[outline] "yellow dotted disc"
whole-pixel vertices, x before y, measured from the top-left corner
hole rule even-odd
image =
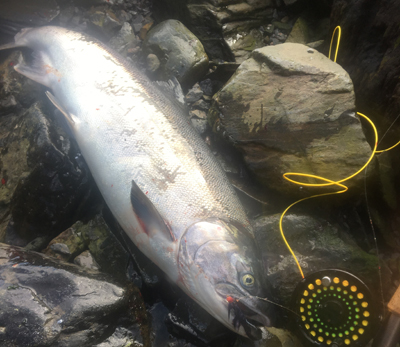
[[[303,297],[300,301],[301,304],[304,304],[305,303],[305,299]]]
[[[322,283],[320,279],[318,279],[315,281],[316,285],[321,285]]]
[[[357,291],[357,287],[354,285],[350,287],[350,288],[352,292],[356,292]]]
[[[338,277],[335,277],[333,280],[334,283],[338,284],[340,281]]]
[[[302,321],[305,321],[306,319],[306,317],[305,316],[301,316]]]
[[[310,329],[310,325],[309,324],[305,324],[305,326],[307,330]],[[361,328],[360,330],[362,330]]]
[[[344,339],[346,340],[344,341],[346,345],[348,345],[352,342],[348,339]]]
[[[319,342],[323,342],[324,340],[325,339],[321,336],[319,336],[318,339]]]
[[[307,290],[306,289],[303,293],[303,296],[308,296],[308,294],[309,294]]]
[[[308,286],[309,289],[312,290],[314,289],[314,285],[310,283]]]
[[[369,317],[370,315],[371,314],[367,311],[364,311],[363,315],[366,317]]]
[[[358,293],[357,296],[358,299],[363,299],[364,297],[365,296],[361,293]]]
[[[358,328],[358,332],[361,336],[364,332],[364,329],[360,328],[359,330]]]
[[[328,340],[326,341],[327,345],[331,345],[332,343],[332,341],[330,340]]]
[[[368,326],[368,321],[367,320],[363,320],[362,323],[363,326]]]
[[[310,333],[312,336],[316,336],[316,332],[315,331],[311,331]]]
[[[366,302],[362,302],[362,304],[361,304],[363,308],[364,308],[368,307],[368,303]]]
[[[358,340],[358,335],[353,335],[352,337],[354,341]]]
[[[342,283],[343,286],[346,287],[349,285],[349,282],[346,280],[345,279]]]
[[[304,307],[301,306],[300,308],[300,312],[304,312]]]

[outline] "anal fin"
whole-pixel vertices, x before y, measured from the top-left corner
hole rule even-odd
[[[131,196],[131,203],[135,213],[142,225],[142,227],[149,236],[155,233],[161,233],[165,235],[170,241],[175,241],[176,239],[172,231],[153,204],[137,185],[134,181],[132,181]]]

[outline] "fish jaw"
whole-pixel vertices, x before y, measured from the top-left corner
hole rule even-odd
[[[257,281],[256,275],[245,256],[243,251],[232,241],[231,232],[226,230],[226,223],[210,222],[199,222],[190,227],[181,239],[178,259],[179,277],[178,285],[192,298],[196,301],[218,320],[234,332],[256,341],[262,338],[261,326],[271,326],[271,319],[269,315],[272,308],[258,297],[262,293],[261,286],[256,283],[250,289],[241,283],[240,279],[249,276]]]

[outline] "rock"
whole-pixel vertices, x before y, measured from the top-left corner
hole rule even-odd
[[[279,21],[273,21],[272,24],[275,28],[277,28],[281,30],[287,31],[291,30],[292,26],[293,25],[289,22],[285,23],[283,23]]]
[[[94,270],[98,270],[101,268],[100,267],[95,260],[91,254],[88,250],[86,250],[76,257],[75,256],[74,263],[76,264],[83,267]]]
[[[137,46],[138,46],[139,42],[135,35],[131,26],[128,22],[124,22],[122,26],[117,35],[112,38],[109,42],[108,45],[123,55],[126,56],[129,50],[131,50]]]
[[[228,346],[233,343],[229,340],[233,337],[228,329],[215,319],[206,311],[191,300],[179,299],[173,311],[169,313],[166,319],[166,323],[170,332],[186,338],[187,340],[192,341],[196,344],[208,344],[211,340],[215,343],[219,340],[219,346]]]
[[[162,0],[156,0],[154,4],[155,16],[160,20],[164,20],[168,18],[177,18],[191,30],[202,43],[210,59],[216,60],[235,61],[235,56],[240,60],[244,60],[251,50],[262,46],[262,34],[259,27],[268,25],[273,12],[273,2],[270,0],[225,1],[193,2],[186,0],[182,0],[173,2]]]
[[[46,235],[51,236],[69,226],[80,216],[89,211],[88,205],[96,206],[90,199],[96,195],[97,190],[75,144],[69,140],[69,136],[62,128],[62,116],[58,115],[52,117],[49,111],[53,108],[47,104],[42,86],[38,85],[14,71],[13,67],[18,61],[21,52],[13,52],[4,61],[0,67],[2,82],[0,90],[0,99],[13,97],[16,105],[12,109],[8,108],[0,119],[0,241],[7,239],[9,243],[24,246],[37,237]]]
[[[120,29],[122,25],[116,16],[110,9],[106,10],[98,10],[94,9],[93,13],[90,15],[89,19],[94,28],[101,32],[105,37],[109,39]]]
[[[206,100],[201,99],[197,101],[192,105],[192,109],[195,110],[209,111],[207,110],[210,108],[210,104],[205,101]]]
[[[122,327],[118,327],[111,336],[101,343],[93,346],[94,347],[128,347],[130,346],[135,347],[139,347],[143,346],[143,339],[139,329],[129,329]]]
[[[373,290],[379,292],[377,275],[378,262],[377,257],[362,251],[346,231],[322,219],[303,214],[289,214],[284,217],[283,228],[286,239],[295,253],[302,267],[305,276],[315,271],[334,268],[345,269],[359,277]],[[274,293],[284,306],[290,305],[291,296],[299,280],[300,274],[293,258],[286,246],[279,231],[279,224],[280,214],[258,217],[254,222],[255,233],[267,275],[267,280],[271,285]]]
[[[286,42],[290,43],[294,43],[305,44],[309,42],[310,33],[309,32],[309,28],[307,22],[304,18],[300,17],[299,17],[295,23],[286,41]]]
[[[286,41],[287,42],[307,44],[319,41],[324,39],[328,36],[329,24],[329,18],[322,18],[318,17],[314,14],[305,12],[302,16],[298,18],[293,27]]]
[[[191,118],[191,123],[192,125],[196,130],[199,134],[202,134],[206,132],[208,123],[206,119]]]
[[[203,95],[203,92],[198,83],[196,83],[188,92],[185,97],[185,101],[188,103],[193,103],[199,100],[200,100]]]
[[[45,254],[67,262],[70,261],[79,254],[84,251],[86,247],[80,235],[79,235],[74,227],[72,227],[63,232],[50,242],[47,248],[42,252]]]
[[[334,180],[340,180],[358,171],[369,158],[371,151],[362,131],[360,123],[354,116],[354,93],[350,78],[342,68],[318,52],[308,53],[308,47],[298,44],[286,43],[275,47],[265,47],[254,51],[251,58],[244,62],[224,87],[214,96],[212,106],[208,114],[209,121],[214,131],[231,141],[243,152],[246,164],[257,180],[267,187],[284,194],[298,194],[300,188],[282,179],[282,175],[287,172],[307,173],[321,176]],[[363,180],[362,174],[345,184],[353,187]]]
[[[129,261],[129,256],[126,251],[115,237],[104,220],[102,215],[98,214],[87,223],[77,222],[70,228],[82,239],[91,256],[103,272],[111,274],[117,278],[125,278],[127,265]]]
[[[253,50],[264,46],[264,40],[263,33],[257,28],[250,28],[255,25],[248,25],[252,22],[234,22],[234,26],[232,23],[223,25],[224,33],[224,39],[228,44],[234,55],[236,63],[241,63],[248,58]],[[256,27],[260,27],[260,23],[257,23]]]
[[[149,54],[146,59],[147,70],[152,73],[154,73],[159,69],[161,64],[158,58],[155,54]]]
[[[204,110],[194,109],[190,111],[189,112],[189,116],[192,118],[197,118],[202,120],[206,120],[207,118],[207,114]]]
[[[95,271],[84,270],[75,265],[59,262],[36,252],[25,251],[20,248],[0,244],[0,304],[2,308],[0,312],[0,325],[5,333],[0,335],[0,344],[11,347],[22,346],[91,346],[101,342],[108,338],[110,329],[116,325],[117,321],[114,317],[130,314],[126,309],[129,299],[136,301],[140,299],[137,292],[133,292],[128,285],[115,283],[110,277]],[[137,295],[136,299],[131,295]]]
[[[158,302],[151,307],[148,312],[151,318],[151,331],[150,335],[153,346],[167,346],[170,336],[165,321],[170,311],[168,308],[166,308],[162,302]]]
[[[148,54],[152,53],[156,55],[161,63],[161,65],[156,78],[162,80],[167,80],[175,76],[181,84],[186,88],[192,85],[207,72],[208,66],[208,58],[201,43],[183,24],[176,20],[167,20],[152,28],[148,34],[143,44],[143,50]]]
[[[12,23],[22,23],[21,27],[34,26],[32,27],[48,25],[53,19],[57,17],[60,12],[60,9],[55,0],[38,0],[33,3],[28,0],[22,0],[15,2],[0,2],[0,16],[3,21],[5,20]]]

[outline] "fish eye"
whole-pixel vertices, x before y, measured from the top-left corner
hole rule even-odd
[[[246,288],[252,288],[255,284],[255,279],[253,275],[249,273],[245,273],[247,274],[243,274],[240,279],[242,286],[244,286]]]

